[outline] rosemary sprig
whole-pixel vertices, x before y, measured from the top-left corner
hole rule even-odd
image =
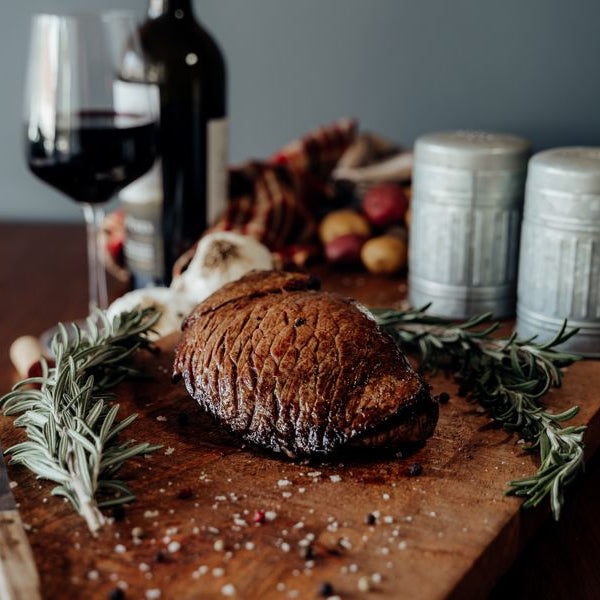
[[[567,330],[566,320],[554,339],[546,343],[536,343],[534,338],[519,340],[514,332],[509,338],[498,338],[493,335],[501,325],[493,321],[491,314],[483,314],[462,323],[458,323],[426,315],[427,307],[414,310],[375,309],[371,311],[379,324],[402,348],[419,354],[422,370],[434,373],[441,368],[450,369],[456,373],[460,394],[484,407],[493,420],[501,424],[507,430],[517,432],[526,444],[526,449],[540,453],[541,463],[537,473],[531,477],[509,482],[508,494],[526,497],[525,507],[536,506],[549,494],[555,520],[559,518],[565,488],[584,466],[583,439],[584,426],[571,426],[562,428],[561,423],[574,417],[578,411],[578,406],[558,414],[551,413],[539,402],[551,387],[560,387],[562,380],[561,368],[572,364],[578,357],[554,349],[577,333],[577,329]]]
[[[122,313],[110,321],[104,312],[99,311],[87,320],[87,327],[84,331],[72,323],[69,330],[61,323],[51,345],[55,361],[54,368],[42,359],[42,375],[19,382],[0,402],[5,415],[19,415],[14,422],[14,426],[26,428],[27,440],[5,450],[11,457],[11,463],[23,464],[40,478],[58,483],[51,494],[66,497],[86,521],[91,532],[95,533],[106,521],[99,508],[131,502],[135,497],[127,485],[114,477],[126,461],[134,457],[152,452],[160,447],[146,443],[120,442],[119,435],[137,418],[136,413],[117,421],[119,404],[110,405],[114,395],[107,391],[129,376],[140,375],[130,364],[137,350],[152,348],[148,336],[160,315],[154,308],[145,308]]]

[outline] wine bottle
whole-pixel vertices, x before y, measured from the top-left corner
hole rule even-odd
[[[194,15],[191,0],[150,0],[147,18],[140,28],[140,40],[150,65],[147,74],[148,82],[157,84],[160,92],[160,119],[159,146],[162,162],[163,207],[162,212],[163,283],[169,284],[173,265],[177,258],[194,244],[206,228],[225,207],[227,192],[228,130],[226,112],[226,65],[221,51],[211,36],[197,21]]]

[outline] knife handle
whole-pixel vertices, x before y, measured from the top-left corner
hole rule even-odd
[[[0,511],[0,600],[37,600],[41,599],[39,577],[30,545],[20,517],[17,510]]]

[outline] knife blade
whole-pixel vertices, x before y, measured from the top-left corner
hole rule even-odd
[[[0,600],[37,600],[41,598],[39,578],[31,547],[22,523],[11,488],[1,446],[0,443]]]

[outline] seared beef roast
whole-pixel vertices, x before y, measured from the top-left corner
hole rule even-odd
[[[174,377],[183,376],[187,390],[202,406],[230,429],[254,444],[292,456],[330,453],[347,446],[383,447],[424,440],[433,434],[438,415],[438,405],[431,397],[428,385],[412,370],[404,356],[391,339],[377,327],[366,311],[356,303],[335,294],[318,291],[318,281],[308,275],[273,271],[257,271],[225,286],[197,306],[184,324],[184,332],[175,354]]]

